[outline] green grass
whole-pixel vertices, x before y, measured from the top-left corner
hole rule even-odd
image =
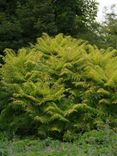
[[[0,143],[0,156],[117,156],[117,134],[114,132],[110,130],[106,130],[104,131],[91,131],[84,134],[77,139],[74,143],[62,142],[57,140],[53,140],[50,138],[44,139],[46,140],[41,140],[37,138],[36,139],[32,138],[19,139],[19,138],[8,139],[8,137],[5,137],[1,132]]]

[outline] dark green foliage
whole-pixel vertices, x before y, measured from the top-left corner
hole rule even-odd
[[[104,128],[107,123],[113,128],[116,128],[117,115],[117,111],[116,107],[117,103],[117,94],[116,90],[117,80],[117,60],[116,56],[117,50],[108,49],[106,50],[100,50],[81,40],[72,39],[70,36],[64,37],[61,33],[54,38],[49,37],[46,33],[42,37],[37,40],[37,44],[30,47],[31,48],[20,49],[17,54],[11,50],[7,49],[6,54],[3,58],[5,64],[1,67],[0,96],[0,107],[1,113],[0,117],[1,129],[5,129],[9,131],[14,131],[15,133],[27,135],[30,134],[36,134],[43,138],[44,137],[51,136],[55,138],[65,138],[70,134],[75,134],[91,130],[92,129]]]
[[[78,33],[83,31],[83,33],[87,31],[91,24],[94,20],[96,16],[97,8],[96,2],[92,0],[63,0],[65,1],[59,0],[40,0],[11,0],[13,1],[7,0],[9,1],[5,0],[4,1],[0,0],[0,52],[1,52],[6,48],[18,49],[20,47],[28,45],[29,42],[34,42],[37,37],[41,36],[42,33],[45,32],[51,35],[55,35],[62,32],[62,33],[77,36]]]
[[[55,9],[55,21],[58,29],[58,33],[60,33],[69,34],[73,36],[77,36],[77,34],[82,33],[86,33],[88,30],[88,28],[91,29],[91,25],[95,19],[95,18],[97,14],[97,3],[91,0],[63,0],[53,0],[54,5],[53,5]]]
[[[45,0],[41,1],[34,0],[32,1],[29,0],[27,1],[13,0],[15,1],[4,2],[1,7],[2,8],[0,11],[0,37],[1,35],[0,42],[0,51],[2,51],[6,48],[8,47],[10,48],[17,49],[23,46],[25,46],[30,42],[34,41],[36,37],[41,35],[43,31],[44,32],[47,32],[52,35],[55,33],[56,33],[56,28],[54,20],[54,15],[52,7],[50,4],[50,2]]]

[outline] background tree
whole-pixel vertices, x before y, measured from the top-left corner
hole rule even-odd
[[[109,14],[107,9],[106,11],[105,9],[105,20],[103,24],[103,34],[104,32],[103,38],[105,38],[105,39],[104,41],[106,46],[109,46],[114,48],[117,49],[117,14],[115,12],[116,5],[112,5],[111,7],[111,11]]]
[[[0,51],[2,51],[7,47],[15,49],[17,49],[23,46],[26,46],[28,42],[34,42],[39,35],[40,37],[43,32],[46,32],[51,35],[55,35],[61,32],[65,34],[68,34],[76,37],[78,33],[81,34],[81,33],[85,33],[91,26],[91,24],[94,20],[96,16],[97,10],[97,3],[93,0],[68,0],[70,1],[64,0],[65,1],[59,0],[23,0],[25,1],[17,0],[12,0],[14,1],[6,0],[2,1],[0,0]]]
[[[105,10],[104,15],[105,13],[104,21],[103,21],[100,23],[96,21],[93,20],[93,21],[90,26],[90,29],[84,33],[81,33],[79,34],[80,38],[87,40],[92,44],[94,44],[100,48],[105,48],[103,49],[110,47],[117,49],[117,15],[115,11],[116,9],[116,5],[112,5],[110,9],[105,8]]]
[[[77,36],[77,34],[85,31],[86,32],[91,25],[92,22],[94,21],[97,14],[97,3],[92,0],[68,0],[70,1],[66,0],[62,1],[63,0],[54,0],[53,3],[54,3],[55,11],[55,17],[56,23],[58,30],[58,32],[61,32],[65,34],[69,34],[73,36]]]

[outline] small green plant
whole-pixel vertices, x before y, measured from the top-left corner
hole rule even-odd
[[[96,47],[92,46],[81,40],[74,39],[69,36],[58,35],[54,38],[49,37],[46,33],[40,38],[38,39],[36,45],[30,45],[32,47],[20,49],[17,54],[12,50],[6,48],[6,54],[3,58],[4,62],[0,71],[0,111],[1,111],[0,118],[0,128],[3,130],[7,130],[22,135],[37,135],[43,138],[50,136],[54,138],[62,139],[75,140],[68,134],[74,134],[74,135],[95,129],[104,129],[107,122],[112,128],[116,127],[117,101],[117,63],[116,50],[109,49],[105,50],[100,50]]]

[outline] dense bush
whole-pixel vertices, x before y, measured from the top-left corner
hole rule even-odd
[[[68,36],[64,37],[61,33],[54,38],[49,37],[46,33],[42,37],[37,40],[37,44],[25,49],[20,49],[16,55],[14,51],[7,49],[6,54],[3,58],[4,62],[0,71],[1,80],[0,83],[1,86],[0,91],[0,129],[6,129],[9,131],[13,131],[18,134],[36,134],[41,137],[45,137],[49,136],[62,138],[67,140],[71,135],[91,130],[91,129],[104,128],[107,123],[112,127],[116,127],[117,99],[117,50],[108,49],[106,50],[100,50],[81,40],[77,40]]]

